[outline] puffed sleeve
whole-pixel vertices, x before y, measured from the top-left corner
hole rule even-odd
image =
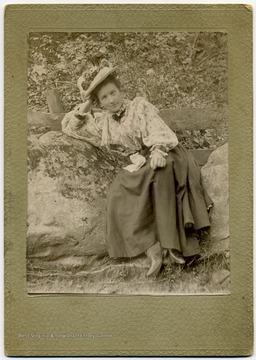
[[[175,134],[167,125],[162,119],[159,115],[159,110],[152,104],[143,98],[139,97],[135,98],[136,106],[135,104],[137,114],[139,118],[139,125],[143,143],[148,147],[150,147],[152,151],[156,146],[160,145],[165,147],[167,151],[171,150],[178,144],[178,140]]]
[[[90,142],[94,145],[99,146],[101,142],[102,131],[102,127],[103,121],[101,113],[90,113],[92,112],[82,113],[80,111],[80,105],[77,105],[74,109],[65,115],[61,123],[62,125],[62,130],[66,135],[82,140]]]

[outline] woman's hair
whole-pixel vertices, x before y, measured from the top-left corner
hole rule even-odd
[[[104,86],[109,83],[114,83],[119,90],[121,89],[121,84],[119,80],[115,75],[111,74],[105,79],[92,91],[91,96],[93,100],[95,106],[100,107],[100,103],[97,95],[100,89]]]

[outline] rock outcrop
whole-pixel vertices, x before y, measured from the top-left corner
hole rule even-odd
[[[218,249],[229,250],[229,184],[228,161],[228,144],[225,144],[211,153],[205,166],[201,169],[203,185],[214,202],[214,207],[212,208],[211,219],[211,236],[214,249]]]
[[[47,266],[61,263],[72,266],[83,265],[86,255],[95,255],[100,256],[106,253],[106,245],[104,239],[105,226],[104,219],[107,189],[122,164],[122,159],[112,153],[104,151],[85,142],[68,137],[57,131],[51,131],[41,135],[33,135],[29,137],[28,152],[29,169],[28,176],[28,214],[27,253],[28,259],[36,258],[40,261],[48,261]]]

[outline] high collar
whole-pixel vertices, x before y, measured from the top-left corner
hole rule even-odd
[[[127,108],[127,104],[128,105],[130,101],[128,99],[124,99],[123,103],[119,110],[113,114],[112,113],[112,117],[115,121],[120,122],[120,121],[124,115]]]

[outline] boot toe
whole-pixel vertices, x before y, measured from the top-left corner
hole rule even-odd
[[[156,277],[158,274],[160,270],[162,265],[162,261],[158,261],[160,262],[157,262],[151,265],[151,266],[147,274],[147,277]]]
[[[182,254],[178,251],[172,249],[168,251],[170,252],[169,253],[171,257],[176,263],[181,264],[185,264],[185,261]]]

